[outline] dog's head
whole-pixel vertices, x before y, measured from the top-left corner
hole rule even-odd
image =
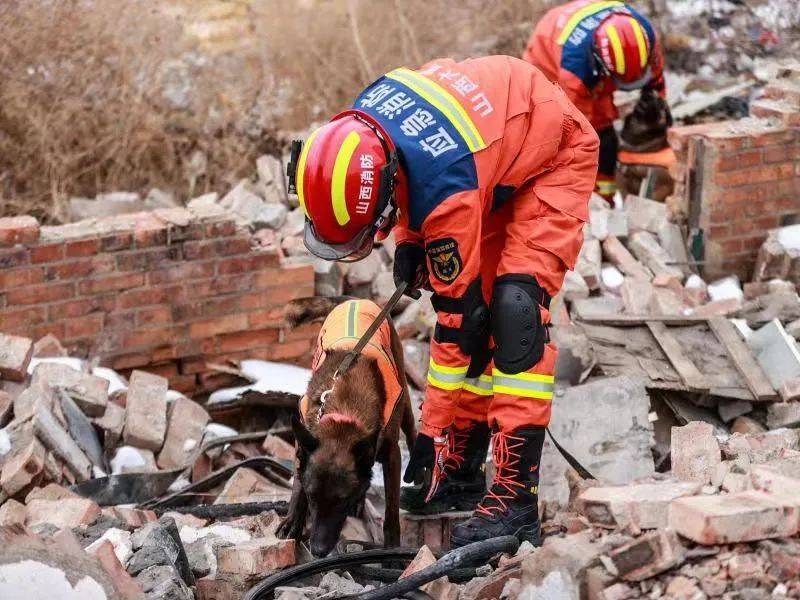
[[[324,557],[333,549],[337,542],[347,516],[352,514],[369,489],[380,429],[369,434],[358,422],[349,419],[323,418],[313,434],[300,419],[294,418],[293,426],[300,462],[298,475],[308,500],[311,523],[310,549],[315,557]]]

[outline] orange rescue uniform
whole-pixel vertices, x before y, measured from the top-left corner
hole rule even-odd
[[[598,138],[588,120],[542,72],[517,58],[498,56],[456,62],[448,59],[434,60],[417,71],[398,69],[377,80],[358,97],[352,107],[369,113],[387,132],[397,147],[405,177],[398,186],[399,219],[394,231],[397,243],[415,243],[425,248],[431,286],[439,299],[438,322],[441,328],[460,328],[463,314],[446,308],[464,297],[478,277],[485,302],[491,304],[495,278],[519,273],[534,278],[550,298],[560,290],[566,270],[573,268],[583,240],[582,229],[588,217],[588,203],[597,171]],[[490,364],[480,377],[466,378],[470,358],[459,344],[434,337],[422,418],[422,432],[436,437],[458,420],[488,421],[506,432],[525,425],[549,424],[557,350],[548,337],[541,359],[525,372],[504,373]],[[549,312],[541,307],[543,326],[550,324]]]

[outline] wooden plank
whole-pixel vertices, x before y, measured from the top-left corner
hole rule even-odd
[[[709,326],[725,349],[756,400],[765,401],[775,400],[777,395],[762,369],[746,344],[730,321],[723,317],[713,317],[708,320]]]
[[[647,323],[648,328],[667,357],[683,380],[687,387],[694,390],[707,390],[708,388],[702,374],[693,363],[684,354],[679,343],[668,330],[666,326],[663,322],[652,321]]]
[[[674,326],[691,325],[695,325],[699,323],[704,323],[708,320],[707,317],[678,316],[660,315],[615,315],[611,316],[601,315],[578,317],[575,320],[585,323],[615,326],[631,326],[644,325],[652,322],[668,324]]]

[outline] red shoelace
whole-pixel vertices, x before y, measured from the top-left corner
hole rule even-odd
[[[525,439],[500,432],[493,437],[493,459],[496,469],[491,488],[476,509],[476,513],[491,517],[494,513],[504,512],[507,508],[506,500],[512,500],[517,497],[519,488],[524,488],[526,485],[516,479],[520,455],[514,451],[523,446]]]
[[[460,430],[452,428],[448,436],[448,455],[445,464],[445,470],[450,471],[454,471],[458,470],[465,460],[466,448],[470,435],[471,429],[466,429]]]

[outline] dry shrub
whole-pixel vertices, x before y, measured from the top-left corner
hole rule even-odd
[[[220,188],[251,170],[255,157],[274,146],[267,124],[251,117],[252,108],[262,101],[268,86],[265,78],[256,76],[263,61],[250,61],[248,76],[231,81],[231,70],[224,57],[205,57],[184,44],[179,24],[153,10],[150,3],[125,0],[13,0],[0,3],[0,141],[0,194],[4,199],[0,213],[30,212],[46,219],[62,216],[63,200],[72,195],[94,196],[98,192],[120,189],[144,191],[153,186],[187,192],[189,179],[196,183],[190,194]]]
[[[249,0],[247,42],[227,52],[209,52],[186,37],[182,20],[166,15],[162,8],[178,6],[177,0],[1,0],[0,11],[0,214],[32,213],[49,222],[64,218],[65,199],[115,190],[146,192],[151,186],[169,189],[183,199],[210,190],[223,192],[240,177],[251,174],[255,158],[265,152],[279,152],[291,129],[306,130],[311,121],[322,119],[346,105],[370,80],[399,65],[415,66],[437,56],[461,57],[498,53],[518,55],[545,0],[503,0],[495,2],[440,0]],[[190,16],[212,0],[180,0]]]

